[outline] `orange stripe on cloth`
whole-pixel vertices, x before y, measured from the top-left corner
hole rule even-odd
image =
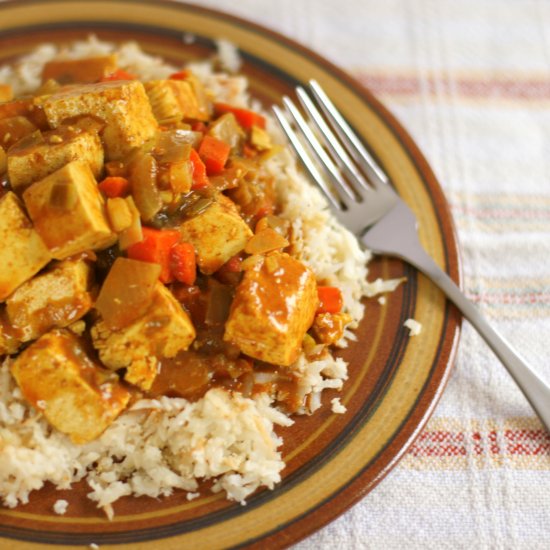
[[[491,420],[475,420],[464,421],[448,418],[435,418],[430,421],[425,429],[410,448],[401,464],[402,469],[458,469],[508,467],[516,469],[537,469],[550,470],[550,436],[536,418],[512,418],[502,422]]]
[[[531,101],[536,100],[550,100],[550,79],[543,77],[524,77],[515,74],[509,77],[463,76],[450,77],[444,74],[440,77],[430,76],[421,78],[415,75],[399,74],[385,74],[366,72],[362,70],[354,71],[355,78],[375,94],[397,96],[414,96],[428,93],[432,95],[457,95],[469,98],[484,99],[492,99],[499,98],[513,100]]]

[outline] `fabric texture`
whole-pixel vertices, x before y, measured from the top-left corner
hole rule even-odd
[[[264,24],[304,44],[328,58],[368,87],[396,116],[414,138],[437,175],[452,210],[461,245],[465,291],[489,320],[546,379],[550,379],[550,52],[550,2],[543,0],[285,0],[274,2],[251,0],[201,0],[200,5],[215,8]],[[296,550],[320,549],[467,548],[523,549],[550,548],[550,438],[505,370],[474,330],[465,322],[456,365],[447,389],[429,424],[401,462],[376,489],[343,516],[295,546]]]

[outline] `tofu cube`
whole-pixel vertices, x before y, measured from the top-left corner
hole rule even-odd
[[[44,134],[43,139],[34,141],[30,140],[21,141],[9,150],[7,161],[9,181],[13,189],[22,192],[28,185],[43,178],[75,160],[81,160],[88,163],[95,178],[99,178],[102,172],[104,157],[103,149],[100,138],[97,134],[74,128],[60,127],[59,129]]]
[[[183,241],[193,244],[196,250],[198,266],[203,273],[208,275],[215,272],[232,257],[243,250],[248,241],[253,235],[252,231],[240,215],[234,203],[224,195],[219,194],[214,202],[196,216],[183,222],[180,228]]]
[[[54,60],[47,62],[44,66],[42,73],[42,81],[45,82],[50,79],[55,79],[59,84],[78,83],[93,83],[114,72],[117,68],[117,58],[115,54],[76,59]]]
[[[85,115],[89,115],[102,119],[106,124],[103,134],[106,160],[117,160],[123,158],[133,149],[140,146],[147,140],[153,137],[157,129],[157,123],[153,115],[149,101],[142,83],[136,80],[131,81],[114,81],[78,86],[52,94],[43,101],[44,112],[51,127],[55,129],[68,119]]]
[[[264,257],[258,257],[256,262],[246,268],[241,283],[238,285],[224,333],[224,340],[233,343],[245,354],[262,361],[277,365],[289,366],[296,361],[300,352],[304,336],[312,324],[318,304],[317,287],[315,277],[312,271],[297,260],[285,253],[276,252]]]
[[[11,372],[26,399],[36,408],[42,411],[45,417],[53,427],[70,436],[74,443],[81,444],[97,438],[116,418],[123,411],[129,400],[130,394],[128,390],[121,386],[116,375],[98,366],[87,355],[78,337],[68,331],[56,330],[46,334],[23,351],[11,364]]]
[[[6,301],[6,310],[8,319],[11,325],[17,332],[19,339],[24,342],[36,339],[53,328],[59,328],[66,327],[84,316],[93,307],[93,300],[90,291],[92,280],[92,271],[90,265],[84,260],[71,261],[67,260],[57,264],[46,273],[36,276],[19,287]]]
[[[0,241],[2,245],[0,249],[0,302],[4,301],[17,287],[32,277],[51,260],[51,255],[48,249],[28,218],[20,201],[13,192],[9,192],[0,199]]]
[[[88,163],[81,161],[73,161],[45,178],[32,184],[23,194],[25,204],[38,232],[55,259],[61,259],[90,250],[96,250],[108,247],[116,241],[116,236],[109,226],[104,213],[104,201]]]
[[[181,351],[187,350],[197,335],[190,318],[168,289],[162,283],[157,282],[152,302],[145,314],[133,323],[117,331],[111,331],[101,319],[92,328],[91,333],[94,347],[98,350],[101,362],[110,369],[127,368],[124,380],[145,390],[150,389],[157,375],[162,358],[171,358]]]
[[[208,110],[200,101],[192,86],[189,82],[181,80],[156,80],[145,83],[145,89],[149,98],[154,116],[160,124],[166,124],[179,122],[183,119],[193,119],[205,121],[209,120],[209,114]]]

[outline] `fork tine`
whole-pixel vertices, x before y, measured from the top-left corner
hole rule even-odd
[[[278,106],[274,105],[272,108],[275,115],[284,132],[292,144],[299,157],[313,179],[333,207],[338,210],[342,210],[342,206],[331,191],[322,175],[315,164],[311,159],[309,154],[304,147],[302,143],[288,121],[285,114]]]
[[[308,82],[314,95],[327,117],[331,122],[343,142],[347,144],[351,153],[355,159],[365,170],[371,178],[371,183],[375,186],[389,183],[386,175],[365,148],[360,140],[347,123],[316,80],[312,79]]]
[[[300,85],[296,90],[297,95],[304,109],[319,131],[323,138],[326,145],[332,153],[332,157],[336,160],[341,169],[347,174],[351,181],[366,189],[371,189],[364,176],[358,170],[355,163],[348,154],[315,105],[305,90]]]
[[[327,171],[339,195],[339,198],[346,207],[357,200],[355,195],[330,157],[326,152],[300,112],[288,96],[283,96],[283,103],[289,114],[293,119],[323,166]]]

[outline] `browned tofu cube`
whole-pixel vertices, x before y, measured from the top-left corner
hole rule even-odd
[[[224,340],[233,343],[245,354],[262,361],[277,365],[290,366],[298,358],[304,336],[312,324],[318,303],[316,279],[312,271],[301,263],[285,253],[276,252],[264,257],[258,257],[257,261],[245,269],[244,276],[236,291],[225,330]]]
[[[130,397],[128,390],[121,386],[116,375],[98,366],[87,355],[78,337],[67,331],[56,330],[46,334],[23,351],[11,364],[11,371],[24,396],[33,406],[41,411],[52,426],[71,437],[72,441],[79,444],[94,440],[111,424],[125,407]]]
[[[43,134],[43,139],[31,140],[22,140],[11,148],[8,154],[8,176],[12,187],[20,193],[33,182],[42,179],[67,164],[75,160],[80,160],[88,163],[95,177],[99,179],[103,166],[104,156],[101,141],[97,134],[74,128],[60,127],[60,129]]]
[[[76,59],[56,60],[47,62],[44,66],[42,73],[42,81],[45,82],[50,79],[54,79],[61,84],[76,83],[92,83],[97,82],[105,76],[114,72],[117,67],[117,58],[115,54]]]
[[[9,192],[0,199],[0,241],[2,245],[0,249],[0,302],[5,300],[17,287],[32,277],[50,261],[51,255],[48,249],[28,218],[20,201],[13,192]]]
[[[47,272],[33,278],[22,285],[6,300],[7,317],[11,325],[17,332],[20,340],[24,342],[36,339],[53,328],[60,328],[68,326],[82,317],[92,308],[93,301],[90,291],[92,280],[91,266],[84,260],[73,261],[67,260],[56,264]]]
[[[117,331],[111,331],[102,320],[98,321],[91,330],[94,347],[98,350],[100,359],[105,366],[112,369],[128,368],[124,379],[146,391],[150,388],[158,372],[161,358],[174,358],[178,352],[187,350],[197,335],[190,318],[168,289],[162,283],[157,282],[152,303],[144,315],[129,325]]]
[[[158,125],[153,115],[147,95],[141,82],[135,81],[113,81],[94,84],[85,84],[55,93],[44,100],[43,106],[47,119],[52,128],[56,128],[68,119],[85,115],[90,115],[102,119],[106,125],[103,134],[106,160],[115,160],[123,158],[134,148],[138,147],[154,136]]]
[[[110,228],[104,213],[104,202],[92,172],[88,163],[81,161],[73,161],[45,178],[31,185],[23,194],[25,204],[36,229],[49,249],[54,259],[62,259],[89,250],[103,249],[113,244],[116,240],[116,236]]]
[[[145,89],[150,101],[154,116],[160,124],[166,124],[179,122],[183,119],[195,119],[205,121],[209,119],[208,109],[200,103],[198,98],[192,86],[189,82],[181,80],[156,80],[145,83]]]
[[[219,194],[216,199],[204,210],[192,218],[185,221],[180,228],[182,240],[193,244],[197,254],[198,266],[203,273],[210,274],[216,271],[232,257],[243,250],[246,244],[253,234],[249,227],[241,217],[234,203],[224,195]]]
[[[34,132],[38,128],[29,120],[23,116],[15,116],[8,118],[0,119],[0,144],[5,150],[9,150],[10,147],[26,136]]]

